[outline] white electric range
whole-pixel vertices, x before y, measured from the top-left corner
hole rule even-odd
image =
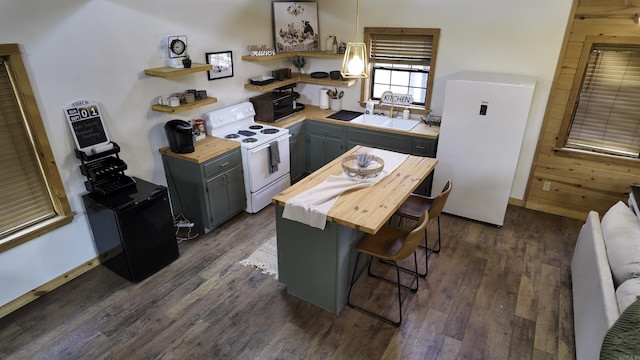
[[[252,102],[245,102],[203,114],[207,133],[212,136],[240,142],[247,203],[246,211],[250,213],[256,213],[271,203],[272,198],[290,186],[289,129],[260,124],[254,121],[255,111]]]

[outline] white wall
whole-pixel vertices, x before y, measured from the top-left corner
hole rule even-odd
[[[121,157],[128,165],[127,174],[161,184],[166,184],[158,148],[167,145],[163,125],[167,120],[197,118],[203,112],[244,101],[257,94],[242,88],[248,78],[269,73],[270,69],[287,66],[286,61],[261,64],[239,61],[250,44],[272,44],[271,2],[263,0],[183,0],[179,1],[121,0],[61,0],[46,2],[35,0],[0,0],[0,43],[19,43],[58,166],[73,210],[78,213],[73,223],[52,233],[0,254],[0,306],[80,265],[96,256],[86,217],[80,197],[85,191],[78,160],[73,156],[73,142],[62,112],[64,106],[78,98],[100,102],[109,136],[122,147]],[[415,27],[436,27],[442,29],[432,105],[435,114],[441,114],[445,81],[453,73],[464,70],[508,72],[534,76],[539,79],[513,194],[516,198],[523,193],[571,4],[570,0],[490,0],[476,1],[454,0],[401,0],[397,1],[361,0],[359,40],[364,26]],[[165,50],[162,46],[168,35],[183,35],[189,36],[189,51],[194,61],[204,62],[204,52],[232,50],[234,59],[234,77],[208,82],[205,72],[168,80],[144,75],[143,69],[164,65]],[[319,0],[319,31],[323,38],[329,33],[335,33],[340,41],[352,41],[355,36],[355,1]],[[157,96],[182,91],[190,88],[205,89],[219,100],[217,104],[172,116],[151,111],[150,106]],[[302,84],[296,89],[302,93],[302,102],[317,105],[319,86]],[[360,85],[345,90],[344,108],[358,110]],[[312,59],[306,71],[338,69],[340,65],[332,60]]]

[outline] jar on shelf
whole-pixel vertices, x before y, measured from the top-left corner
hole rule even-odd
[[[326,52],[330,53],[332,52],[332,48],[334,39],[334,35],[330,34],[327,39],[326,44]]]

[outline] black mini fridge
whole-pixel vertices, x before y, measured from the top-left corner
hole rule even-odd
[[[82,196],[101,264],[128,280],[134,282],[138,282],[157,272],[179,257],[172,215],[166,187],[150,183],[141,179],[133,177],[135,186],[110,194],[88,193]]]

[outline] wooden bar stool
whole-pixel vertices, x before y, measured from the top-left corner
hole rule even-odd
[[[452,188],[452,181],[447,181],[441,193],[434,197],[429,197],[417,194],[411,194],[394,214],[403,218],[407,218],[418,221],[424,211],[428,211],[430,219],[437,219],[438,237],[436,242],[433,248],[429,248],[427,231],[426,227],[424,236],[425,242],[425,273],[417,273],[422,277],[426,277],[428,272],[428,259],[431,253],[439,253],[441,248],[441,240],[440,215],[445,205]]]
[[[402,321],[402,304],[409,291],[416,292],[418,289],[418,271],[416,251],[419,244],[422,241],[429,217],[428,211],[424,211],[420,217],[415,228],[411,230],[396,227],[385,224],[376,234],[368,234],[361,239],[354,247],[358,252],[352,278],[350,284],[348,294],[348,305],[365,313],[396,326],[400,325]],[[356,275],[358,267],[358,262],[361,254],[369,255],[369,259],[367,267],[368,275],[397,285],[398,293],[398,297],[399,321],[396,322],[388,318],[363,308],[352,303],[350,298],[353,286],[361,274]],[[376,275],[371,272],[371,261],[373,257],[383,260],[395,265],[396,271],[397,281],[393,281],[380,276]],[[414,257],[415,271],[411,273],[415,276],[412,281],[408,286],[401,284],[400,279],[400,267],[396,262],[408,258],[412,253]],[[405,289],[403,297],[401,289]]]

